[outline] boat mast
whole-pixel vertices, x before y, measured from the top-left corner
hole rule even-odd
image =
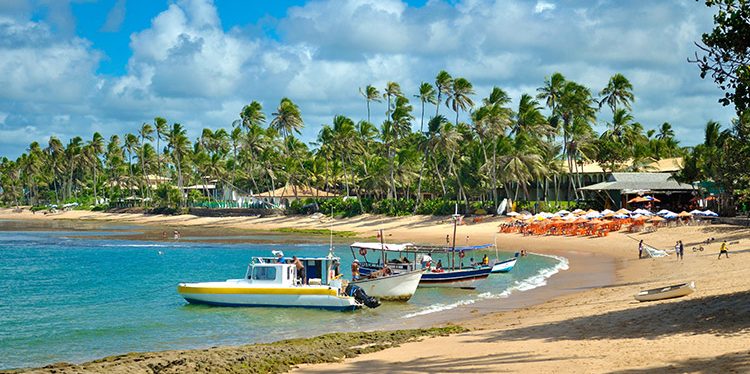
[[[383,263],[383,268],[385,268],[386,264],[386,257],[384,245],[384,237],[383,229],[379,229],[379,233],[381,248],[381,256]]]
[[[455,259],[456,237],[457,225],[458,217],[457,208],[457,204],[456,202],[455,208],[455,212],[453,218],[454,228],[453,226],[452,255],[452,263],[451,268],[455,270]]]

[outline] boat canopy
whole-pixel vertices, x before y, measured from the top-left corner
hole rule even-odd
[[[394,244],[371,242],[356,242],[350,245],[351,248],[362,248],[371,250],[391,252],[400,252],[439,253],[443,253],[467,251],[480,250],[493,247],[493,244],[487,244],[472,246],[453,247],[449,246],[416,245],[412,243]]]

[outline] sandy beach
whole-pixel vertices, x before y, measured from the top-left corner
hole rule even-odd
[[[565,256],[570,261],[568,270],[554,275],[547,286],[529,292],[528,301],[522,308],[507,310],[502,308],[502,299],[462,309],[463,317],[459,323],[471,331],[454,335],[430,338],[328,364],[300,366],[299,372],[610,372],[750,372],[750,262],[750,230],[726,225],[661,228],[658,232],[632,234],[614,233],[602,238],[560,237],[526,237],[519,234],[497,234],[496,239],[500,249],[514,251],[523,248],[533,252]],[[266,230],[282,228],[318,229],[331,227],[335,230],[355,232],[364,237],[373,237],[377,229],[385,229],[386,240],[444,244],[452,225],[446,218],[422,216],[399,218],[366,215],[347,219],[331,219],[306,216],[212,218],[189,216],[152,216],[74,211],[48,215],[0,210],[0,220],[84,220],[88,222],[111,222],[153,226],[155,230],[144,233],[157,239],[162,229],[178,228],[185,234],[207,228],[223,228],[235,230]],[[114,366],[86,364],[68,367],[62,372],[109,371],[149,372],[149,364],[162,362],[175,353],[130,354],[127,359],[109,363]],[[640,304],[632,298],[637,291],[691,280],[696,281],[697,291],[684,298]],[[500,219],[494,218],[459,226],[456,244],[493,242]],[[677,239],[685,242],[685,258],[638,259],[637,242],[640,238],[656,248],[669,249]],[[740,242],[731,246],[728,259],[716,260],[721,239]],[[199,360],[217,353],[210,350],[182,351],[187,360]],[[695,252],[690,249],[710,236],[718,239],[703,250]],[[166,372],[180,372],[178,365]],[[41,370],[48,373],[62,368]]]

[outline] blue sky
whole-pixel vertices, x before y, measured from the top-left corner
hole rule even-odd
[[[96,130],[107,136],[132,132],[157,115],[184,124],[195,138],[203,127],[229,127],[245,103],[258,99],[269,115],[282,97],[289,97],[301,106],[305,122],[304,139],[311,142],[321,127],[339,113],[363,120],[367,110],[356,89],[370,83],[382,88],[390,80],[398,82],[410,97],[422,81],[432,82],[441,68],[474,82],[477,102],[496,85],[507,90],[516,103],[522,93],[532,93],[556,70],[598,92],[615,72],[624,73],[634,85],[636,98],[633,108],[635,119],[649,129],[670,121],[683,145],[700,143],[705,122],[712,119],[727,125],[734,113],[716,102],[722,95],[712,82],[699,79],[698,68],[685,61],[695,50],[693,42],[712,27],[711,11],[697,1],[596,1],[432,0],[412,1],[390,0],[243,1],[237,0],[72,0],[4,0],[0,2],[0,112],[0,156],[17,157],[33,140],[45,143],[51,134],[66,139],[79,134],[87,138]],[[381,122],[385,108],[373,107],[373,122]],[[611,114],[605,110],[600,113],[600,131]]]

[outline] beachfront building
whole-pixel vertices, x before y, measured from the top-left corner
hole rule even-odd
[[[291,202],[295,200],[302,200],[310,198],[319,198],[326,199],[340,196],[337,194],[333,193],[317,189],[317,188],[306,186],[299,186],[292,184],[286,184],[285,186],[255,195],[255,197],[266,203],[281,207],[288,207]]]
[[[595,162],[569,165],[564,161],[560,161],[556,168],[557,172],[551,176],[542,180],[532,181],[527,187],[528,195],[523,194],[523,189],[519,189],[519,193],[515,200],[525,200],[533,202],[542,201],[584,201],[593,202],[602,201],[607,208],[609,204],[615,205],[611,199],[604,197],[595,190],[582,188],[610,181],[614,172],[624,172],[648,174],[663,173],[671,175],[682,170],[683,158],[667,158],[647,163],[637,164],[631,161],[618,165],[601,165]],[[514,195],[501,197],[509,197],[513,199]]]
[[[606,181],[583,187],[578,190],[594,193],[604,201],[604,207],[612,209],[617,208],[629,208],[638,201],[637,197],[647,195],[653,197],[656,201],[651,208],[665,208],[675,211],[690,210],[698,191],[697,187],[690,184],[681,183],[675,180],[670,173],[628,172],[617,172],[609,174]]]

